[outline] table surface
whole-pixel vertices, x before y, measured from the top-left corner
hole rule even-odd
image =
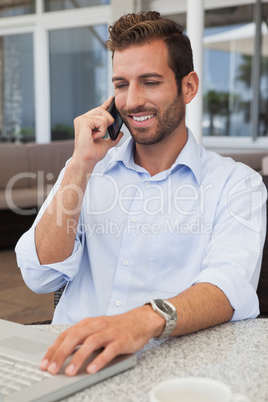
[[[70,402],[84,401],[97,402],[149,402],[149,390],[161,381],[176,377],[183,377],[194,376],[211,378],[222,381],[231,388],[233,392],[245,395],[253,402],[268,402],[268,319],[254,319],[244,321],[224,324],[200,332],[163,341],[157,341],[151,340],[138,354],[138,362],[136,367],[69,397],[63,400]],[[60,332],[63,328],[59,326],[40,326],[41,329],[56,332]]]

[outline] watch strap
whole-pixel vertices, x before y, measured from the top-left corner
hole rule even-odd
[[[161,335],[155,338],[155,339],[159,340],[164,339],[170,336],[170,335],[176,326],[177,320],[177,313],[176,309],[173,304],[166,300],[158,299],[154,300],[150,300],[147,304],[151,304],[153,310],[161,316],[166,320],[166,324],[164,329]]]

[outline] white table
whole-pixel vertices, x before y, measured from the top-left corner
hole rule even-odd
[[[149,402],[148,394],[150,389],[161,381],[175,377],[199,376],[212,378],[223,381],[234,391],[245,395],[253,402],[268,402],[268,319],[256,319],[233,323],[228,323],[196,333],[164,341],[150,341],[138,354],[138,363],[136,367],[63,400],[71,402],[83,401],[98,402]],[[46,326],[43,330],[60,331],[61,327]]]

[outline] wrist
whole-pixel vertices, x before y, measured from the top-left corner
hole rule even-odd
[[[86,187],[91,174],[95,166],[95,164],[91,164],[80,161],[73,157],[67,165],[64,177],[62,183],[66,185],[72,184],[73,185],[79,187],[83,191],[84,191]]]
[[[72,174],[74,174],[78,176],[79,177],[88,177],[89,174],[91,174],[95,167],[96,163],[95,161],[88,160],[84,160],[74,153],[67,167],[70,167]]]

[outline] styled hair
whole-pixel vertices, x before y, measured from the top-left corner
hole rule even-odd
[[[106,42],[107,49],[111,51],[113,56],[115,51],[119,50],[123,50],[131,46],[136,46],[151,42],[159,39],[164,41],[167,47],[168,53],[168,65],[174,72],[179,94],[181,91],[181,85],[182,79],[194,69],[193,62],[193,58],[191,44],[189,39],[186,35],[182,26],[171,20],[160,16],[160,13],[153,11],[143,12],[126,14],[121,17],[112,25],[108,28],[109,38]]]

